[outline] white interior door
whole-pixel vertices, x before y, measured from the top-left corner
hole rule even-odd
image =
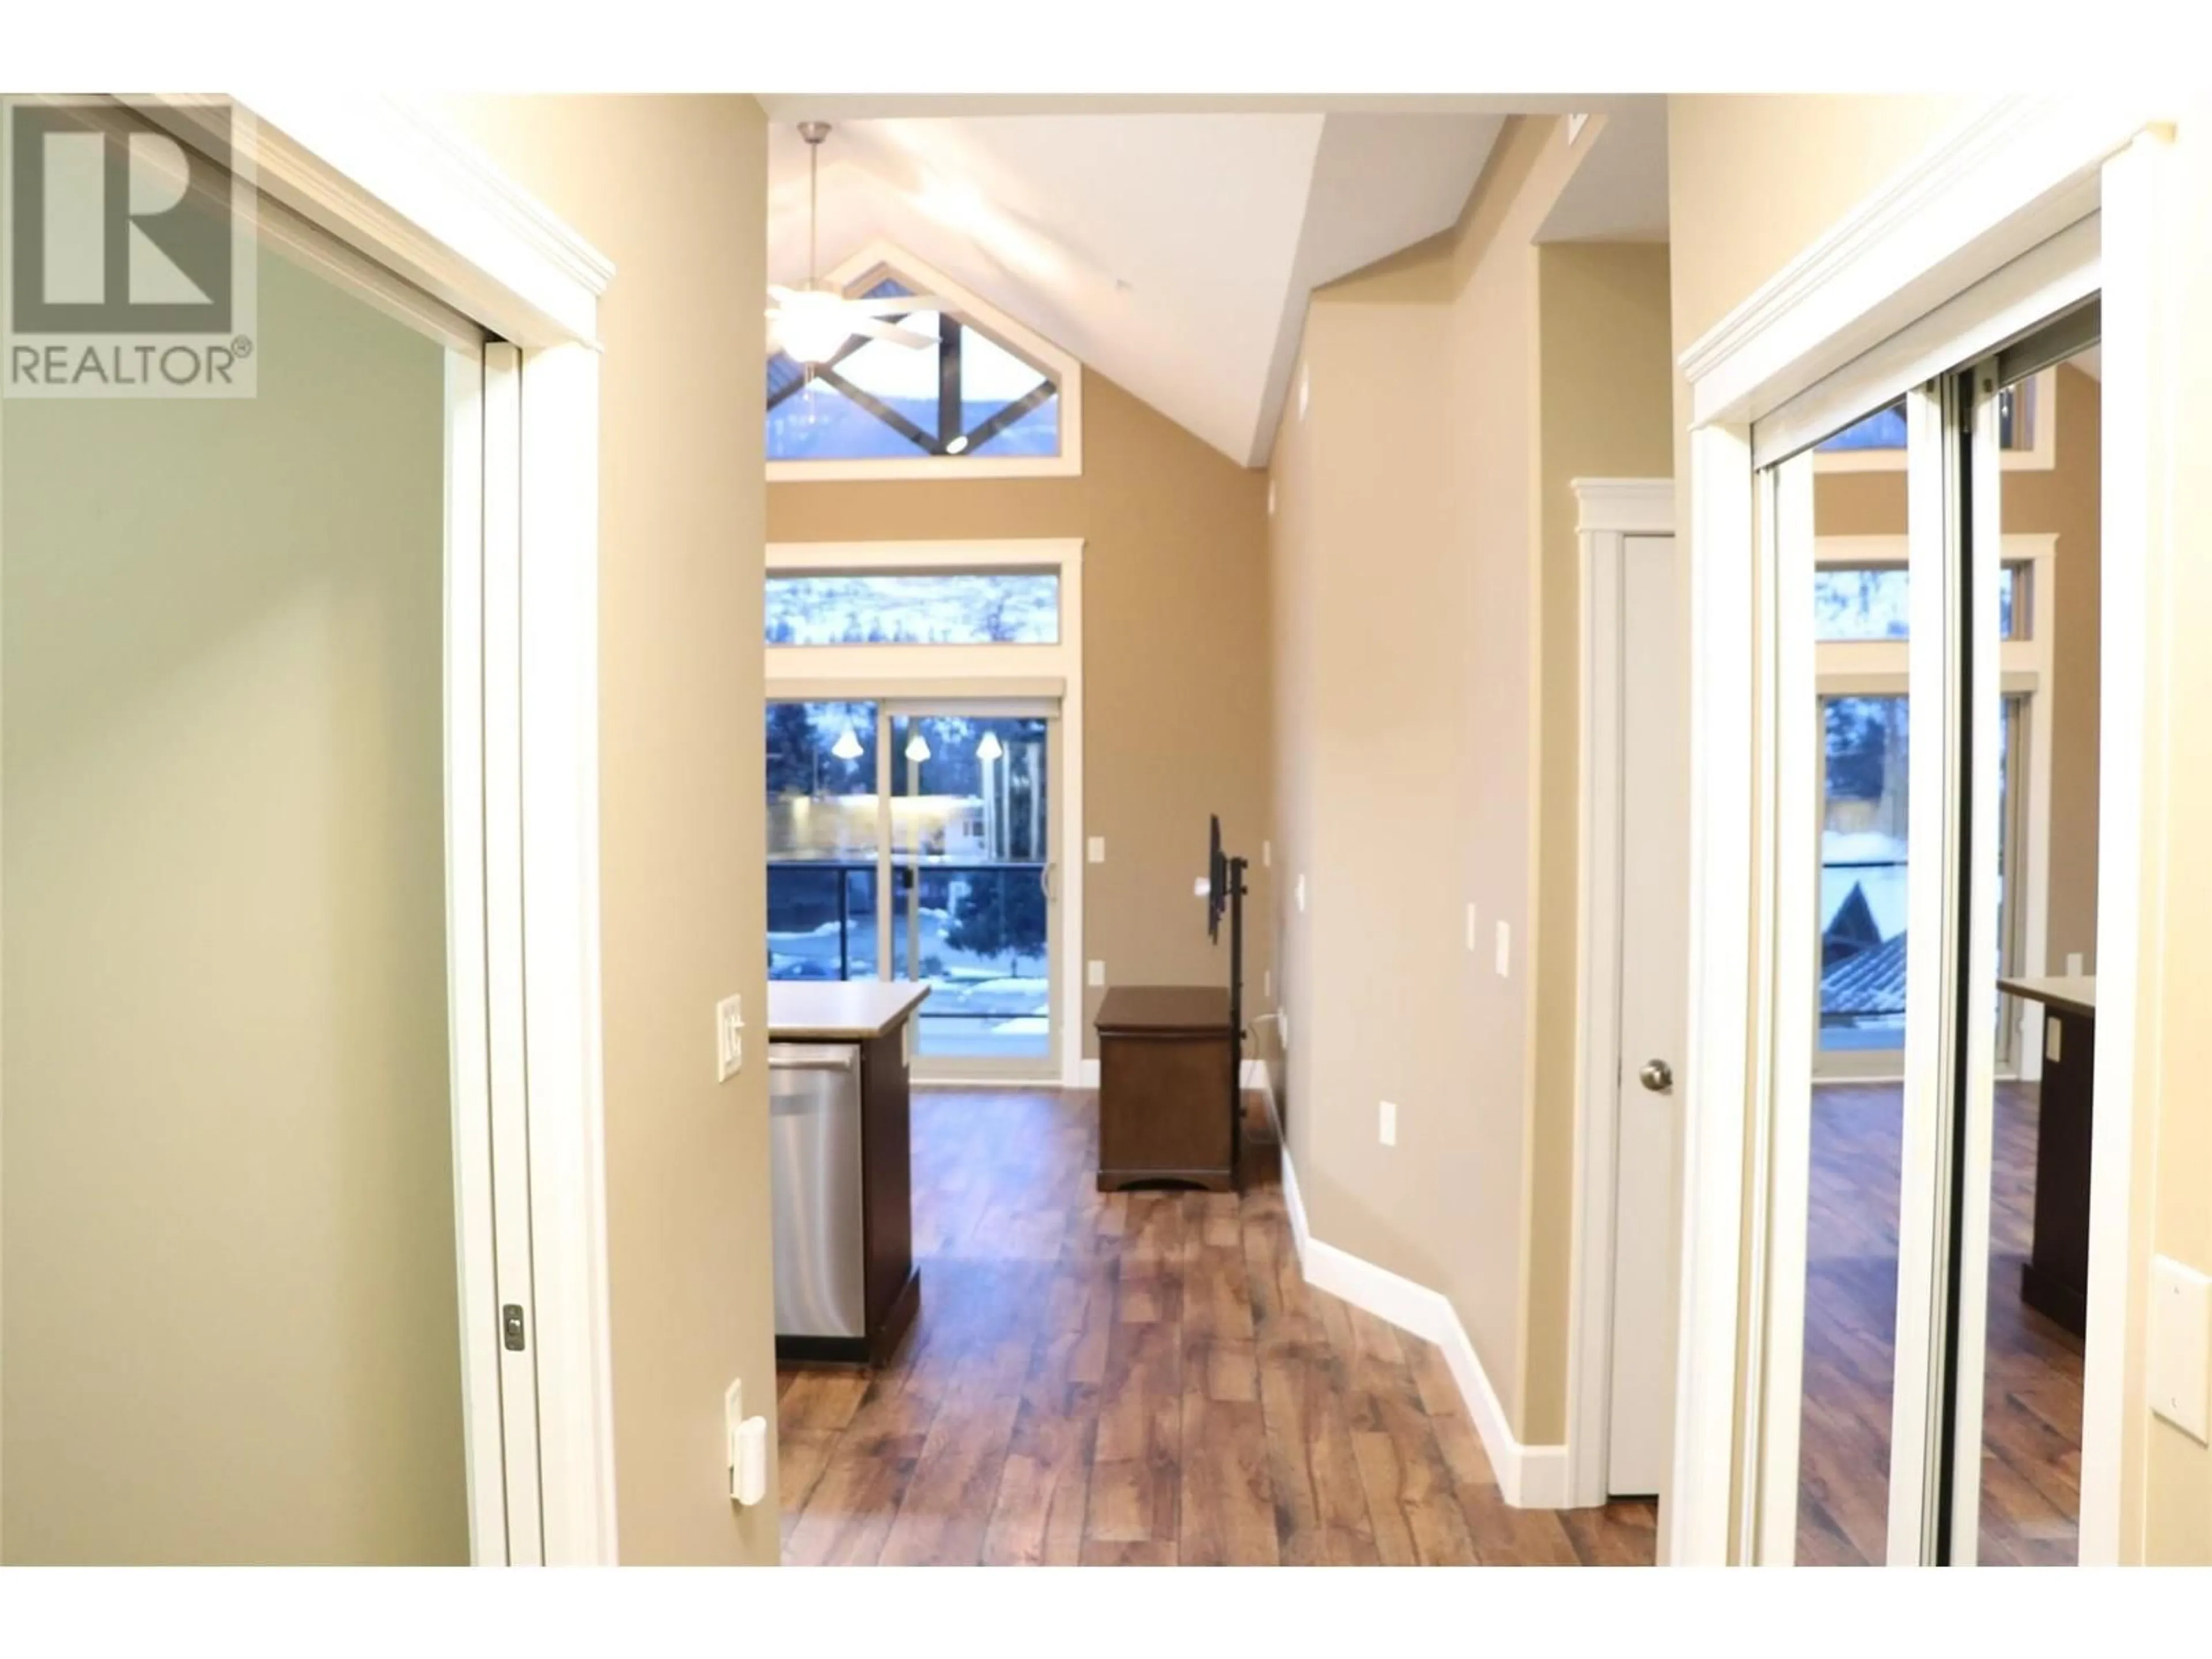
[[[1611,1495],[1656,1494],[1663,1485],[1671,1441],[1680,1133],[1680,1096],[1673,1079],[1685,1045],[1688,844],[1686,672],[1678,555],[1673,537],[1628,537],[1623,542],[1620,577],[1620,794],[1619,1057],[1613,1094],[1616,1129],[1607,1487]]]

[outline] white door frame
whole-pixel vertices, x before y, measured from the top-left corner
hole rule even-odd
[[[2155,918],[2166,851],[2142,807],[2164,795],[2164,755],[2143,736],[2166,668],[2149,603],[2175,556],[2163,499],[2176,467],[2170,425],[2158,421],[2172,373],[2154,350],[2179,277],[2179,235],[2170,208],[2171,136],[2160,111],[2101,99],[1997,99],[1954,130],[1683,354],[1692,402],[1689,492],[1692,738],[1692,993],[1682,1298],[1674,1479],[1662,1522],[1665,1559],[1711,1564],[1770,1559],[1784,1519],[1759,1514],[1770,1297],[1792,1289],[1766,1277],[1776,1030],[1775,882],[1791,878],[1778,860],[1772,514],[1760,531],[1751,422],[1832,380],[1923,381],[2047,313],[2059,288],[2018,257],[2099,211],[2101,248],[2086,274],[2103,298],[2105,581],[2100,813],[2115,831],[2100,854],[2100,1015],[2112,1038],[2099,1045],[2080,1553],[2085,1565],[2139,1558],[2142,1541],[2122,1526],[2130,1413],[2124,1379],[2153,1220],[2147,1143],[2159,1109],[2157,1066],[2136,1064],[2159,985]],[[2016,309],[1947,320],[1940,308],[2010,267]]]
[[[1054,570],[1059,574],[1060,638],[1054,644],[912,645],[770,645],[764,654],[767,690],[771,700],[898,701],[1057,698],[1060,702],[1060,775],[1050,780],[1058,821],[1053,836],[1059,868],[1058,1056],[1061,1086],[1081,1086],[1084,1018],[1084,755],[1082,538],[1040,538],[849,543],[772,543],[767,547],[766,574],[942,572],[965,569]],[[1006,1083],[1009,1079],[982,1077],[976,1081]]]
[[[507,1076],[527,1121],[529,1352],[534,1358],[539,1549],[513,1553],[556,1565],[612,1563],[617,1548],[605,1237],[600,1000],[597,728],[599,362],[596,307],[613,272],[606,259],[441,126],[388,98],[321,91],[236,94],[253,119],[254,180],[266,195],[512,344],[488,352],[488,375],[506,374],[512,420],[487,419],[483,489],[489,529],[509,512],[509,557],[487,545],[478,618],[449,586],[447,678],[483,675],[481,746],[448,745],[448,847],[483,848],[482,890],[456,875],[448,903],[465,906],[504,888],[515,902],[487,905],[473,927],[448,931],[457,950],[480,938],[483,953],[465,981],[483,988],[475,1018],[495,1035],[488,1067],[456,1062],[456,1079],[488,1115]],[[490,1236],[489,1183],[465,1164],[456,1169],[465,1298],[480,1303],[490,1291],[466,1241]],[[471,1401],[471,1491],[514,1491],[489,1460],[478,1401]],[[187,139],[204,112],[180,100],[162,118]],[[512,811],[486,816],[487,762]],[[514,1066],[500,1066],[498,1033],[512,1033]],[[478,1559],[507,1559],[476,1527]],[[464,1310],[465,1332],[482,1329],[483,1307]],[[529,1516],[508,1516],[511,1538],[532,1531]]]
[[[1673,479],[1577,479],[1573,480],[1581,550],[1579,795],[1582,811],[1577,898],[1581,939],[1575,977],[1582,1036],[1576,1051],[1573,1263],[1570,1283],[1567,1436],[1568,1503],[1579,1508],[1607,1502],[1618,1136],[1619,995],[1623,966],[1620,875],[1624,839],[1620,708],[1623,670],[1620,606],[1626,544],[1632,537],[1676,535]]]

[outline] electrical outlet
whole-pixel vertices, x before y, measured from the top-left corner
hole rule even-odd
[[[1499,977],[1508,977],[1510,960],[1510,928],[1507,922],[1501,921],[1496,924],[1495,969]]]
[[[1397,1110],[1395,1103],[1386,1100],[1379,1103],[1378,1138],[1380,1144],[1387,1147],[1393,1147],[1396,1145]]]
[[[2152,1262],[2146,1388],[2153,1411],[2202,1443],[2208,1442],[2208,1358],[2212,1357],[2212,1279],[2176,1261],[2159,1255]]]
[[[1471,955],[1478,951],[1478,915],[1476,903],[1469,901],[1466,907],[1465,935],[1467,950]]]
[[[1303,914],[1307,907],[1306,879],[1301,873],[1297,878],[1295,885],[1295,896],[1297,907],[1299,912]]]
[[[743,1068],[743,1021],[741,996],[732,995],[720,1002],[714,1010],[717,1042],[717,1082],[726,1081]]]
[[[1103,836],[1090,836],[1087,844],[1087,855],[1089,862],[1095,865],[1103,865],[1106,859],[1106,843]]]
[[[1103,960],[1093,959],[1087,962],[1087,984],[1091,987],[1103,987],[1106,983],[1106,965]]]

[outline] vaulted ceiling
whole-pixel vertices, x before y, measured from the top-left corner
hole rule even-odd
[[[1196,100],[999,101],[811,98],[764,99],[771,117],[769,279],[794,284],[808,276],[807,158],[797,119],[833,119],[820,161],[819,263],[824,271],[872,240],[893,242],[1099,370],[1243,465],[1265,462],[1312,289],[1448,227],[1457,219],[1510,107],[1604,107],[1607,100],[1340,100],[1331,107],[1246,99],[1228,106],[1190,107]]]

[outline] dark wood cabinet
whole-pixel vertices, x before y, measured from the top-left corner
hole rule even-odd
[[[1113,1191],[1145,1182],[1178,1182],[1217,1191],[1235,1190],[1237,1176],[1236,1048],[1228,992],[1218,988],[1127,987],[1109,990],[1097,1017],[1100,1050],[1098,1190]]]
[[[2094,977],[2000,978],[2002,990],[2045,1006],[2043,1067],[2039,1091],[2033,1238],[2029,1259],[2021,1266],[2021,1297],[2026,1304],[2078,1336],[2085,1333],[2088,1261],[2096,1019]]]

